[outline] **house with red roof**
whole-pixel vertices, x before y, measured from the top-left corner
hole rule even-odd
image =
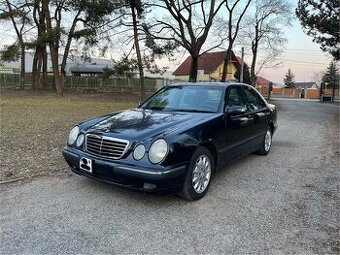
[[[269,87],[269,84],[271,81],[263,77],[259,76],[257,76],[256,79],[256,86],[254,87]]]
[[[275,84],[271,81],[261,76],[257,76],[256,79],[256,83],[255,87],[258,88],[267,88],[269,87],[269,83],[272,83],[272,87],[274,88],[278,88],[279,86]]]
[[[199,57],[198,66],[198,81],[218,81],[222,79],[223,66],[227,51],[221,51],[217,52],[207,52],[203,54]],[[190,55],[185,60],[175,71],[173,74],[177,79],[182,80],[189,80],[189,76],[192,59]],[[231,59],[228,66],[227,80],[236,80],[234,76],[236,71],[241,65],[241,58],[236,56],[233,51],[231,54]]]

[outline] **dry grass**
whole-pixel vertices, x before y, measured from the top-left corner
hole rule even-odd
[[[67,95],[63,98],[56,98],[53,93],[45,92],[25,92],[3,91],[0,98],[0,136],[1,140],[0,163],[0,181],[21,177],[29,177],[45,173],[64,171],[66,167],[61,155],[61,149],[65,144],[69,131],[73,125],[82,120],[92,117],[111,112],[136,106],[137,101],[136,96],[116,95],[85,94],[75,95]]]

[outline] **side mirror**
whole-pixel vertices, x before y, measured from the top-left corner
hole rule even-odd
[[[138,107],[140,107],[143,103],[143,101],[139,101],[141,102],[138,102]]]
[[[231,116],[241,115],[245,113],[246,113],[246,107],[242,106],[231,106],[226,108],[226,113],[230,115]]]

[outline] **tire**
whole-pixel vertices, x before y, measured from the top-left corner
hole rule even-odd
[[[199,147],[194,153],[191,158],[189,166],[187,170],[186,176],[182,190],[180,194],[183,198],[190,200],[197,200],[203,197],[207,192],[209,188],[211,180],[212,174],[214,173],[215,165],[214,158],[211,154],[209,150],[204,147]]]
[[[272,130],[269,126],[265,134],[263,140],[261,147],[261,148],[258,152],[259,155],[263,155],[263,156],[268,154],[271,148],[272,144]]]

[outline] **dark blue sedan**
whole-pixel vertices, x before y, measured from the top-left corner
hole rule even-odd
[[[63,150],[63,156],[75,173],[133,189],[148,191],[171,191],[178,192],[187,199],[194,200],[202,198],[208,190],[211,179],[214,173],[225,166],[229,162],[255,152],[261,155],[266,155],[270,150],[272,143],[272,136],[277,127],[277,112],[275,106],[267,103],[257,91],[249,85],[237,83],[210,83],[190,83],[170,85],[161,89],[143,103],[137,108],[109,114],[88,120],[78,124],[71,130],[67,145]]]

